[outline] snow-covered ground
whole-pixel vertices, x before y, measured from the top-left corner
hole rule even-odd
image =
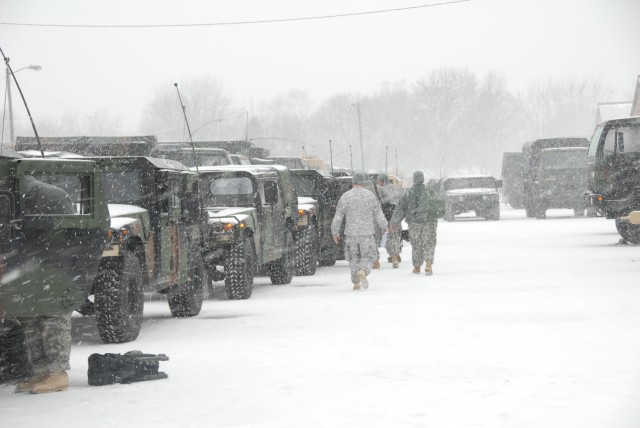
[[[405,246],[399,270],[386,263],[371,275],[369,291],[352,291],[346,262],[320,269],[314,277],[295,277],[290,286],[271,286],[266,278],[259,278],[252,297],[246,301],[230,301],[220,298],[207,300],[199,316],[189,319],[172,319],[165,301],[148,302],[142,333],[136,342],[118,345],[101,345],[90,319],[74,318],[74,340],[70,376],[71,388],[66,392],[42,395],[14,394],[12,385],[0,385],[0,427],[69,427],[75,425],[98,427],[391,427],[634,428],[640,426],[640,246],[619,245],[613,222],[600,218],[573,218],[569,210],[550,210],[547,220],[526,219],[523,211],[503,209],[502,220],[495,222],[465,218],[452,223],[440,222],[433,277],[411,274],[410,248]],[[125,385],[95,387],[87,386],[87,358],[91,353],[124,352],[135,349],[169,355],[172,360],[159,364],[169,379]]]

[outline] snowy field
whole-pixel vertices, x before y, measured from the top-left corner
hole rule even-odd
[[[165,301],[147,302],[143,329],[137,342],[119,345],[102,345],[90,320],[75,317],[69,391],[44,395],[14,394],[12,385],[0,385],[0,427],[201,427],[390,427],[637,428],[640,424],[640,246],[620,245],[613,221],[597,218],[573,218],[569,210],[550,210],[547,220],[526,219],[523,211],[503,209],[502,220],[494,223],[467,217],[452,223],[440,222],[433,277],[411,274],[410,247],[404,247],[400,269],[392,269],[383,252],[382,270],[372,272],[368,291],[352,291],[346,262],[318,270],[314,277],[295,277],[290,286],[271,286],[266,278],[259,278],[252,297],[246,301],[228,301],[220,297],[206,301],[199,316],[189,319],[172,319]],[[87,386],[87,358],[91,353],[124,352],[135,349],[169,355],[170,361],[159,364],[169,379],[125,385],[95,387]]]

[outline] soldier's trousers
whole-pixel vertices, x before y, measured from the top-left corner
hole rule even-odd
[[[25,334],[32,374],[36,376],[51,373],[65,371],[71,369],[69,364],[71,347],[71,314],[59,316],[41,316],[26,318],[20,318],[20,323],[23,325]]]
[[[437,241],[437,221],[431,221],[433,222],[421,223],[408,223],[410,239],[410,242],[412,246],[412,261],[414,266],[421,266],[426,261],[434,262],[435,249]]]
[[[401,253],[402,244],[401,239],[401,225],[398,225],[394,232],[389,231],[387,235],[386,249],[390,257],[397,256]]]
[[[354,285],[357,281],[356,275],[359,270],[364,270],[367,275],[369,274],[373,263],[378,258],[377,251],[377,243],[373,235],[369,236],[346,236],[345,241],[345,258],[349,263],[351,271],[351,279]]]

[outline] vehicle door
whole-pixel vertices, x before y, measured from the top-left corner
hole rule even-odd
[[[156,289],[162,289],[178,283],[180,271],[184,269],[186,263],[180,263],[180,248],[184,235],[181,219],[182,215],[181,200],[181,189],[182,185],[178,171],[158,171],[158,197],[156,206],[159,211],[159,224],[156,229],[155,252],[156,268]]]
[[[285,219],[284,210],[281,192],[278,181],[274,179],[261,181],[259,185],[261,201],[261,221],[263,253],[265,258],[264,262],[278,259],[282,253],[284,245]]]

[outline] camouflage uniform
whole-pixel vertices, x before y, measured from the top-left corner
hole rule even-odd
[[[425,186],[424,181],[424,174],[420,171],[416,171],[413,176],[414,186],[403,195],[395,209],[391,222],[392,225],[398,225],[405,218],[409,228],[410,241],[412,246],[412,261],[415,268],[419,270],[420,266],[426,262],[429,267],[434,261],[435,248],[437,241],[437,220],[440,214],[439,206],[442,201],[433,186]]]
[[[357,283],[356,273],[362,269],[368,275],[374,262],[377,258],[377,244],[374,239],[375,225],[384,230],[387,226],[387,222],[381,209],[380,204],[374,194],[362,187],[356,187],[343,194],[338,202],[335,215],[331,225],[331,231],[334,236],[339,234],[342,223],[346,216],[345,237],[345,258],[350,263],[352,283]],[[354,176],[354,185],[357,183]]]
[[[397,206],[404,192],[403,189],[390,182],[378,187],[379,193],[381,197],[381,202],[390,204]],[[386,249],[390,257],[399,256],[402,248],[401,233],[401,227],[399,223],[393,231],[389,231],[386,242]]]
[[[71,314],[58,316],[41,316],[19,319],[24,329],[31,368],[32,376],[39,376],[44,374],[62,372],[70,369],[71,333]]]

